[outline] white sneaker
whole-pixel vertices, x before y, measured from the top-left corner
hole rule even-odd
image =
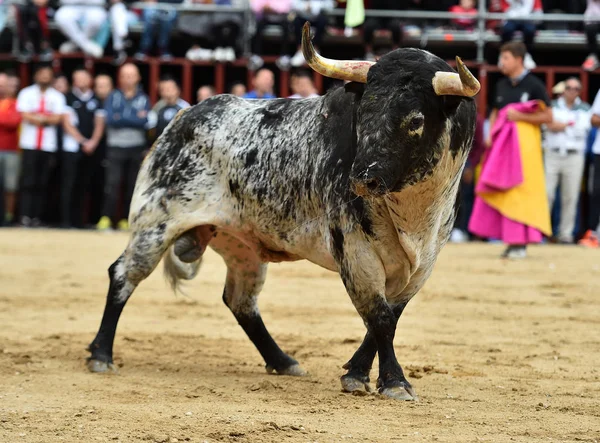
[[[290,67],[290,62],[291,58],[287,55],[284,55],[277,59],[276,62],[277,67],[282,71],[288,71]]]
[[[521,260],[527,258],[527,251],[525,247],[510,247],[504,252],[503,257],[508,259],[511,260]]]
[[[85,53],[95,58],[100,58],[103,56],[104,50],[101,46],[94,42],[90,41],[82,48]]]
[[[189,60],[196,61],[207,61],[213,59],[213,51],[208,49],[200,48],[192,48],[186,52],[186,56]]]
[[[534,69],[538,66],[537,65],[530,54],[528,53],[527,53],[524,58],[524,67],[525,69],[530,70]]]
[[[251,71],[256,71],[260,69],[264,64],[264,60],[258,55],[253,55],[249,58],[248,63],[248,69]]]
[[[74,42],[70,41],[65,41],[67,42],[62,43],[59,48],[59,52],[62,54],[69,54],[77,52],[79,48]]]
[[[292,57],[290,62],[293,67],[299,67],[305,64],[305,59],[301,50],[298,50],[294,56]]]
[[[225,49],[221,47],[217,47],[213,52],[213,59],[218,62],[222,62],[225,61],[225,57],[226,57],[225,53]]]
[[[230,47],[226,47],[228,48],[224,48],[224,57],[225,61],[230,62],[232,62],[236,60],[236,54],[234,48]]]
[[[465,233],[461,230],[457,228],[454,228],[452,232],[450,238],[450,242],[453,243],[464,243],[468,241],[468,237],[466,233]]]

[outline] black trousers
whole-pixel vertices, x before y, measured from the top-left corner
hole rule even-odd
[[[590,24],[585,24],[585,32],[587,40],[587,47],[590,54],[598,55],[598,51],[597,36],[600,29],[600,23],[592,23]]]
[[[325,33],[326,26],[328,21],[327,17],[323,14],[319,14],[316,18],[308,18],[305,16],[299,15],[298,14],[294,20],[294,29],[296,45],[300,47],[302,40],[302,28],[305,22],[308,21],[312,24],[310,25],[315,28],[315,35],[313,41],[315,47],[319,48],[323,40]]]
[[[256,33],[253,39],[252,48],[253,53],[259,55],[263,55],[263,51],[262,47],[263,43],[263,39],[262,35],[265,29],[269,25],[279,25],[282,29],[283,33],[281,42],[281,55],[288,55],[289,51],[288,51],[290,36],[290,23],[287,18],[287,16],[282,15],[280,16],[266,16],[257,21],[256,27]]]
[[[593,170],[591,178],[592,180],[592,186],[590,196],[589,218],[588,223],[588,228],[593,230],[597,229],[600,222],[600,154],[594,154],[593,161]]]
[[[402,37],[402,26],[400,20],[389,18],[370,18],[365,21],[364,28],[364,40],[366,45],[372,45],[373,41],[374,31],[382,29],[386,29],[392,32],[392,38],[394,45],[399,46],[401,45]]]
[[[72,226],[77,216],[77,212],[82,210],[82,206],[77,200],[80,194],[76,192],[76,183],[82,156],[81,152],[61,152],[61,189],[60,202],[61,212],[61,224],[67,226]]]
[[[473,208],[475,197],[475,190],[474,183],[469,183],[461,182],[459,194],[457,197],[460,205],[454,227],[459,229],[467,234],[469,222]]]
[[[20,212],[22,216],[26,216],[32,218],[40,218],[44,208],[45,194],[47,190],[51,173],[55,160],[55,153],[35,150],[23,149],[22,154],[21,192],[20,199]]]
[[[107,147],[107,164],[104,194],[104,201],[102,214],[112,218],[116,217],[117,207],[120,197],[121,184],[124,183],[123,207],[122,208],[121,218],[127,218],[138,172],[142,162],[145,146],[140,147],[127,148],[115,147]]]

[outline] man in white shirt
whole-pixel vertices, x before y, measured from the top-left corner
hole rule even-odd
[[[39,226],[44,202],[44,193],[48,185],[51,170],[57,148],[57,125],[62,124],[63,116],[65,112],[65,96],[51,87],[54,75],[52,68],[48,65],[39,65],[36,70],[34,77],[35,84],[21,90],[17,98],[17,110],[22,114],[22,121],[19,145],[23,151],[22,158],[22,174],[20,211],[21,215],[21,225],[26,226]]]
[[[579,98],[581,87],[579,79],[573,77],[565,80],[565,89],[563,95],[552,103],[553,121],[547,125],[547,132],[545,138],[545,166],[547,195],[550,209],[553,206],[557,188],[560,183],[561,191],[561,213],[558,237],[559,242],[569,244],[573,242],[573,233],[577,212],[577,208],[585,163],[585,154],[587,138],[591,126],[590,117],[590,106]]]

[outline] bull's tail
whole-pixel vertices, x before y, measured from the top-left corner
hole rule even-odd
[[[180,280],[191,280],[197,275],[201,265],[202,257],[190,263],[186,263],[180,260],[180,259],[175,253],[175,245],[173,244],[168,249],[165,254],[163,259],[164,265],[164,275],[167,282],[174,292],[180,291]]]

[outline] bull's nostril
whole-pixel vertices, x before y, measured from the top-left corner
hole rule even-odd
[[[366,186],[369,191],[374,191],[378,189],[379,185],[379,181],[376,179],[371,179],[365,182],[365,184]]]

